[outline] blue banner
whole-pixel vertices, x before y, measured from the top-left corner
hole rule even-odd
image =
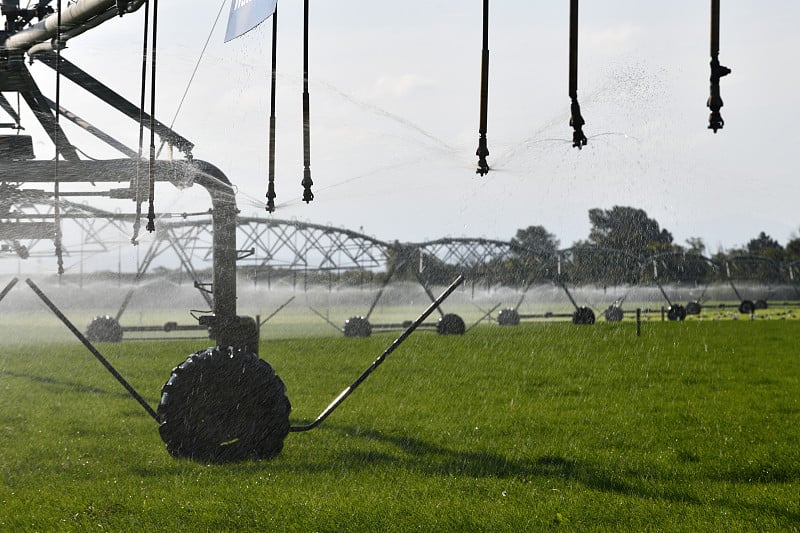
[[[277,0],[231,0],[231,6],[225,38],[225,43],[240,36],[254,28],[269,17],[275,12],[277,5]]]

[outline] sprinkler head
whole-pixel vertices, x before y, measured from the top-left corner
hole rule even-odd
[[[574,129],[573,136],[573,147],[580,149],[587,144],[588,140],[582,130],[583,125],[585,125],[585,121],[582,116],[580,110],[580,106],[576,98],[573,98],[571,104],[571,111],[570,126]]]
[[[478,164],[478,168],[476,169],[476,173],[482,176],[486,175],[490,169],[486,160],[486,158],[489,154],[486,137],[485,133],[481,133],[479,140],[479,145],[476,154],[479,159]]]

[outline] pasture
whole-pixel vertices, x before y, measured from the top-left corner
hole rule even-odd
[[[0,353],[0,531],[113,530],[405,531],[409,530],[534,531],[554,529],[590,531],[797,531],[800,523],[800,320],[695,320],[682,323],[650,321],[637,338],[634,322],[577,327],[567,323],[524,323],[516,328],[482,324],[462,336],[445,337],[424,331],[413,334],[318,430],[288,435],[283,452],[274,460],[210,466],[168,456],[158,435],[156,424],[75,339],[42,344],[19,337]],[[331,330],[329,335],[264,339],[260,351],[286,383],[294,424],[310,421],[397,336],[384,332],[365,339],[345,339]],[[100,344],[99,349],[153,407],[170,369],[209,341],[168,341]]]

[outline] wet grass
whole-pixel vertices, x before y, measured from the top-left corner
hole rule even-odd
[[[796,531],[800,522],[800,365],[800,321],[741,321],[646,323],[639,338],[632,322],[579,327],[564,323],[524,324],[516,328],[478,327],[462,337],[441,337],[427,331],[415,334],[316,431],[288,435],[282,455],[270,461],[210,466],[171,458],[165,451],[153,421],[76,341],[46,345],[18,343],[0,354],[0,531],[109,529],[119,531],[192,530],[398,531],[411,530],[535,531],[552,529],[604,531]],[[295,424],[312,419],[390,343],[394,336],[383,333],[364,340],[327,337],[265,341],[260,355],[270,361],[287,384]],[[100,344],[101,351],[153,406],[171,367],[203,346],[202,342]]]

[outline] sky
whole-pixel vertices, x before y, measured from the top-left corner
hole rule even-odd
[[[682,244],[690,237],[702,237],[711,252],[743,245],[763,231],[783,244],[800,233],[798,162],[795,155],[800,146],[796,58],[800,2],[790,0],[722,2],[720,61],[733,72],[721,81],[725,127],[716,134],[708,129],[710,3],[687,0],[666,3],[631,0],[600,0],[580,3],[579,97],[589,142],[581,151],[572,147],[568,91],[568,1],[498,0],[490,4],[489,175],[477,176],[482,2],[475,0],[408,0],[401,2],[354,0],[310,2],[309,84],[311,115],[311,164],[316,200],[302,203],[302,1],[279,1],[277,101],[276,218],[300,220],[361,231],[385,241],[417,242],[444,237],[479,237],[508,240],[521,228],[541,224],[566,246],[589,235],[588,209],[625,205],[643,209]],[[263,205],[267,186],[271,20],[233,42],[222,43],[230,3],[211,0],[160,3],[156,116],[195,143],[194,156],[217,165],[234,183],[242,215],[268,217]],[[63,55],[133,101],[139,102],[143,11],[110,21],[69,42]],[[69,83],[63,83],[61,104],[135,148],[139,125],[117,115]],[[210,204],[203,190],[177,191],[166,183],[157,189],[156,212],[207,210]],[[73,141],[94,158],[122,157],[113,150],[69,128]],[[30,117],[26,120],[39,158],[52,158],[52,146]],[[52,99],[56,77],[46,66],[34,65],[31,71]]]

